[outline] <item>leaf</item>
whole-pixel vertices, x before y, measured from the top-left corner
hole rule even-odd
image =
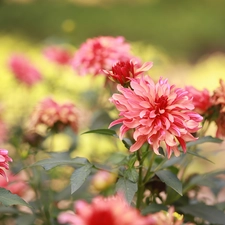
[[[4,206],[21,205],[26,206],[30,208],[31,208],[31,206],[21,198],[17,195],[16,194],[12,194],[10,191],[3,188],[0,188],[0,201]]]
[[[196,204],[186,205],[178,208],[183,212],[183,213],[192,215],[193,216],[201,218],[209,222],[210,223],[216,224],[225,225],[225,215],[223,211],[221,211],[214,206],[212,206],[206,205],[202,203],[198,203]]]
[[[210,160],[205,157],[200,155],[196,152],[191,151],[187,150],[187,153],[200,158],[205,160],[214,164],[214,162]]]
[[[78,157],[71,159],[67,159],[51,158],[42,160],[37,162],[30,166],[42,166],[45,170],[49,170],[57,166],[65,165],[76,166],[82,166],[88,163],[89,163],[87,159],[82,157]]]
[[[108,129],[95,129],[97,130],[93,130],[87,131],[81,134],[95,133],[93,134],[101,134],[111,136],[118,137],[118,136],[114,130]]]
[[[146,215],[150,213],[155,213],[161,211],[161,210],[165,211],[169,210],[168,209],[165,205],[153,203],[150,204],[142,210],[142,215]]]
[[[218,139],[220,138],[215,138],[211,136],[205,136],[203,137],[202,137],[198,139],[197,140],[192,142],[189,142],[185,145],[188,147],[194,146],[199,144],[208,143],[206,142],[210,143],[208,142],[213,143],[220,143],[224,140]]]
[[[133,143],[132,143],[130,139],[126,138],[123,138],[122,141],[125,147],[129,150]]]
[[[124,176],[127,177],[130,181],[134,182],[137,182],[138,180],[138,173],[136,169],[135,168],[131,168],[126,170],[125,169]]]
[[[182,196],[182,184],[180,180],[178,179],[176,175],[171,172],[167,170],[159,170],[161,171],[157,171],[156,174],[160,179],[160,180],[173,189],[179,194]]]
[[[89,163],[77,169],[75,169],[75,170],[71,176],[70,181],[71,179],[71,194],[72,194],[81,187],[81,186],[85,181],[91,172],[91,170],[93,166],[93,165]]]
[[[129,180],[122,177],[120,178],[119,179],[116,184],[116,190],[117,192],[121,192],[125,195],[124,196],[129,204],[132,202],[134,196],[137,191],[137,183],[134,183]]]

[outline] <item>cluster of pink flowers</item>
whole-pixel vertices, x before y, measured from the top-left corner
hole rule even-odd
[[[33,86],[33,85],[42,80],[42,76],[41,74],[35,66],[31,64],[31,63],[25,56],[21,54],[17,54],[12,56],[9,61],[9,66],[14,75],[15,75],[16,79],[22,83],[26,84],[29,87]]]
[[[72,67],[76,70],[78,74],[82,75],[89,74],[97,75],[102,73],[102,69],[109,70],[113,65],[119,61],[125,61],[129,60],[133,58],[130,52],[130,45],[126,42],[124,38],[119,36],[119,37],[104,36],[100,36],[95,38],[89,39],[84,43],[81,46],[75,54],[72,60]]]
[[[75,201],[74,210],[77,213],[71,212],[62,212],[58,217],[58,222],[62,224],[77,225],[181,225],[183,221],[182,219],[176,219],[173,214],[174,212],[172,208],[166,215],[164,212],[161,212],[147,216],[142,216],[138,210],[128,205],[123,196],[118,194],[119,195],[108,197],[109,198],[104,198],[100,196],[95,197],[90,204],[82,200]]]
[[[8,162],[12,162],[12,160],[8,155],[8,150],[4,149],[0,149],[0,175],[1,175],[7,179],[7,177],[5,171],[4,172],[3,168],[7,170],[9,170],[9,166]]]
[[[50,46],[46,48],[45,48],[43,53],[46,58],[55,63],[61,65],[66,65],[70,64],[70,63],[72,56],[70,52],[64,48],[63,47],[55,46]]]
[[[31,117],[31,127],[36,127],[41,124],[43,124],[47,126],[47,128],[53,128],[57,130],[55,131],[60,131],[64,129],[66,126],[70,126],[76,134],[78,130],[78,113],[77,109],[73,103],[69,103],[59,104],[52,99],[51,98],[47,98],[42,101],[39,104],[35,109]]]
[[[165,142],[168,157],[170,157],[173,151],[175,155],[179,155],[178,143],[179,142],[184,152],[186,151],[186,142],[197,140],[192,134],[199,130],[200,126],[199,124],[202,120],[202,117],[194,111],[194,106],[191,99],[188,96],[188,92],[182,89],[169,84],[167,79],[161,79],[156,83],[148,76],[140,76],[142,77],[130,78],[130,88],[126,88],[121,85],[118,85],[118,89],[121,94],[113,94],[110,100],[116,107],[119,111],[120,118],[114,121],[110,125],[110,127],[122,123],[120,130],[120,138],[122,139],[125,133],[129,130],[134,129],[133,136],[135,142],[130,149],[131,152],[137,151],[146,141],[152,146],[153,150],[156,154],[159,154],[159,149],[161,142]]]

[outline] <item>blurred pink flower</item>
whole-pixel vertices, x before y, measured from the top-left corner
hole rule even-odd
[[[7,172],[6,175],[8,177],[8,181],[2,177],[0,177],[0,187],[2,187],[10,191],[11,193],[16,194],[22,197],[24,193],[25,193],[28,188],[28,186],[26,182],[22,176],[18,174],[16,175],[12,174],[11,172]]]
[[[49,128],[53,128],[53,127],[58,131],[59,131],[63,130],[66,126],[70,126],[76,134],[78,130],[78,117],[77,110],[74,104],[70,103],[59,104],[50,98],[46,98],[41,102],[38,105],[31,116],[31,127],[35,127],[41,124],[45,125]]]
[[[225,136],[225,113],[220,113],[219,117],[217,118],[215,122],[217,126],[216,135],[216,137],[220,138],[224,138]]]
[[[8,155],[8,150],[4,149],[0,149],[0,175],[1,175],[7,179],[7,178],[5,171],[1,168],[7,169],[5,170],[9,170],[9,166],[8,162],[12,162],[12,160]]]
[[[138,62],[135,62],[132,60],[128,61],[120,61],[116,63],[116,64],[112,66],[112,70],[111,71],[105,70],[103,70],[103,73],[107,75],[107,78],[111,79],[111,80],[124,86],[128,83],[130,82],[130,78],[134,78],[143,73],[144,72],[148,71],[153,65],[153,63],[151,62],[147,62],[140,66]]]
[[[194,111],[194,106],[191,100],[188,96],[188,92],[169,84],[167,79],[161,79],[155,84],[153,80],[148,76],[143,76],[140,78],[135,78],[131,79],[130,88],[125,88],[120,85],[117,86],[118,90],[123,94],[115,94],[111,97],[110,101],[115,104],[116,108],[120,111],[120,118],[114,121],[110,125],[110,127],[122,123],[120,130],[120,136],[121,140],[127,130],[134,129],[133,137],[135,142],[130,149],[131,152],[137,151],[146,141],[152,146],[155,153],[159,154],[160,143],[165,142],[168,159],[171,155],[173,151],[177,157],[181,153],[178,149],[178,142],[179,142],[184,152],[186,151],[186,141],[193,141],[197,139],[190,133],[198,131],[200,127],[198,123],[202,121],[202,117]]]
[[[9,61],[9,66],[14,75],[15,75],[16,79],[30,87],[31,86],[42,80],[42,77],[40,73],[31,63],[25,56],[21,55],[13,55]]]
[[[67,50],[61,47],[57,46],[51,46],[44,49],[44,56],[50,60],[51,61],[56,63],[60,65],[66,65],[70,63],[72,57],[71,53]]]
[[[102,69],[109,70],[111,69],[113,65],[119,61],[124,61],[129,60],[133,58],[130,53],[130,44],[126,43],[124,38],[120,36],[119,37],[101,36],[95,38],[89,39],[84,43],[81,46],[75,54],[72,63],[73,68],[81,75],[91,74],[96,75],[102,73]]]
[[[64,212],[58,215],[58,223],[66,223],[72,225],[130,225],[146,225],[146,218],[140,215],[138,210],[129,206],[122,196],[117,195],[113,197],[105,198],[99,196],[94,198],[90,204],[84,201],[80,200],[75,203],[74,210],[76,214],[72,212]]]
[[[186,86],[185,89],[189,94],[189,96],[193,98],[192,101],[195,107],[195,111],[200,114],[203,115],[207,110],[208,109],[212,106],[212,102],[210,94],[208,90],[207,89],[201,90],[203,91],[198,90],[192,86]]]
[[[225,83],[221,78],[220,81],[220,87],[217,88],[214,92],[212,97],[213,105],[219,105],[220,107],[220,112],[223,113],[225,112]]]
[[[178,213],[174,212],[174,208],[172,207],[170,207],[168,211],[169,212],[163,211],[161,211],[147,216],[147,218],[146,225],[182,225],[183,223],[183,216],[179,215]]]

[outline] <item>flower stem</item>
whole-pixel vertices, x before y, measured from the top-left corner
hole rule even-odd
[[[139,209],[140,209],[142,203],[143,195],[143,190],[144,192],[143,185],[143,180],[142,176],[143,170],[142,171],[143,167],[142,168],[143,164],[143,163],[140,150],[139,150],[135,153],[137,153],[137,158],[139,162],[139,170],[138,185],[137,195],[136,208]]]

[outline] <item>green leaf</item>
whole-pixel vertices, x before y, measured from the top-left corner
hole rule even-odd
[[[138,173],[136,169],[134,168],[130,168],[126,170],[125,169],[124,175],[126,178],[133,182],[137,182],[138,180]]]
[[[195,152],[187,150],[187,153],[200,158],[205,160],[214,164],[214,162],[213,162],[207,158],[198,154],[199,153]]]
[[[198,203],[196,204],[186,205],[178,208],[185,214],[189,214],[193,216],[201,218],[209,222],[210,223],[216,224],[225,225],[225,216],[224,212],[219,210],[214,206],[212,206],[206,205],[202,203]]]
[[[151,213],[155,213],[161,211],[161,210],[165,211],[169,210],[168,209],[165,205],[153,203],[150,204],[142,210],[142,215],[146,215]]]
[[[85,181],[91,172],[91,170],[93,166],[93,165],[89,163],[85,165],[77,169],[76,168],[72,175],[70,179],[71,181],[71,194],[72,194],[81,187],[81,186]]]
[[[133,143],[132,143],[130,139],[126,138],[123,138],[122,141],[125,147],[129,150]]]
[[[116,191],[118,192],[122,192],[124,195],[126,199],[129,204],[132,202],[134,196],[137,191],[137,183],[134,183],[129,180],[122,177],[120,178],[119,179],[116,184]]]
[[[114,130],[108,129],[95,129],[97,130],[93,130],[87,131],[81,134],[86,134],[90,133],[99,134],[111,136],[118,137],[118,136]]]
[[[51,158],[42,160],[37,162],[30,166],[42,166],[45,170],[49,170],[57,166],[65,165],[76,166],[82,166],[90,162],[85,158],[80,157],[76,157],[76,158],[71,159],[67,159]]]
[[[166,183],[166,185],[170,187],[176,191],[176,192],[182,196],[182,184],[180,180],[178,179],[176,175],[171,172],[167,170],[159,170],[161,171],[157,171],[156,174],[160,179],[162,182]]]
[[[30,208],[31,208],[31,206],[21,198],[17,195],[16,194],[12,194],[10,191],[3,188],[0,188],[0,201],[4,206],[21,205],[26,206]]]
[[[220,138],[215,138],[211,136],[205,136],[203,137],[202,137],[196,140],[197,141],[189,142],[185,145],[188,147],[189,147],[204,143],[210,142],[211,143],[220,143],[224,140],[218,139]]]

